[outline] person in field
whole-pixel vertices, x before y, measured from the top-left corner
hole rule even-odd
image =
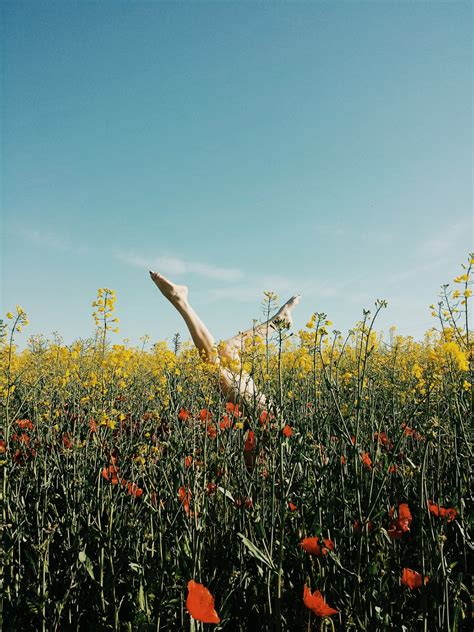
[[[217,345],[208,329],[188,302],[188,288],[183,285],[176,285],[157,272],[149,271],[151,278],[161,292],[179,312],[185,321],[194,343],[203,358],[208,362],[217,366],[219,370],[221,388],[229,401],[236,402],[240,400],[245,404],[254,405],[259,409],[264,409],[270,406],[263,394],[258,391],[252,377],[241,368],[240,352],[246,340],[255,336],[265,336],[269,330],[275,330],[278,322],[284,322],[288,328],[292,325],[292,309],[299,303],[300,295],[295,295],[286,302],[273,317],[263,323],[238,334]]]

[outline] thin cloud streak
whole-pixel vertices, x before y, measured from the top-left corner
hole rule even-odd
[[[473,225],[472,218],[471,221],[467,220],[457,222],[445,227],[443,231],[440,231],[424,241],[418,246],[417,251],[418,256],[425,258],[432,257],[436,257],[442,254],[459,251],[460,244],[466,240],[466,234],[472,237]]]
[[[236,282],[243,278],[244,274],[242,270],[235,268],[228,268],[215,266],[204,262],[189,261],[173,256],[163,256],[152,258],[145,257],[132,253],[121,253],[116,255],[119,260],[129,265],[149,270],[154,270],[169,275],[180,276],[186,274],[194,274],[206,278],[214,280],[230,282]]]
[[[62,253],[73,253],[81,255],[87,254],[88,250],[86,246],[79,244],[73,244],[67,236],[56,233],[50,230],[46,230],[30,226],[24,226],[17,224],[9,227],[9,229],[14,236],[30,243],[38,247],[52,251]]]
[[[66,252],[69,248],[68,242],[65,238],[53,233],[50,231],[46,231],[30,227],[26,227],[17,225],[11,228],[14,235],[37,246],[48,248],[61,252]]]
[[[272,291],[278,294],[281,303],[283,303],[293,295],[300,293],[303,299],[312,297],[327,298],[341,296],[345,289],[340,285],[335,285],[328,282],[323,282],[308,280],[296,280],[278,276],[263,276],[259,279],[254,279],[251,283],[241,284],[230,287],[223,287],[213,288],[209,290],[208,295],[210,301],[215,302],[221,300],[236,302],[254,302],[259,299],[263,300],[263,293],[266,291]]]

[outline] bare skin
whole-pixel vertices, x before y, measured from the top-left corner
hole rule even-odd
[[[284,321],[288,327],[292,324],[291,310],[298,304],[301,295],[295,295],[269,320],[255,327],[238,334],[220,344],[218,349],[212,335],[194,310],[188,302],[188,288],[183,285],[176,285],[157,272],[150,271],[151,278],[161,292],[179,312],[185,321],[194,343],[203,358],[212,364],[219,366],[220,379],[223,390],[229,400],[236,401],[240,398],[247,402],[255,402],[258,408],[264,409],[267,405],[266,397],[258,391],[252,377],[242,370],[233,371],[221,365],[221,358],[240,363],[240,351],[245,341],[252,337],[265,335],[270,330],[275,330],[277,321]]]

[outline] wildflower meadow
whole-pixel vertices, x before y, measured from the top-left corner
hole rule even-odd
[[[3,629],[10,631],[86,631],[267,630],[295,632],[313,630],[428,632],[471,629],[469,499],[474,356],[469,307],[474,261],[471,255],[453,284],[443,286],[440,297],[431,307],[435,324],[422,340],[377,331],[377,315],[388,306],[380,299],[346,335],[334,329],[326,313],[313,313],[305,328],[293,334],[282,323],[267,337],[254,336],[245,346],[242,365],[271,403],[263,410],[256,402],[226,401],[219,388],[218,369],[202,360],[193,346],[175,337],[172,346],[143,337],[139,347],[117,342],[119,302],[113,290],[102,287],[93,303],[96,336],[67,345],[59,338],[32,337],[17,348],[28,322],[26,310],[17,305],[1,323],[0,380],[3,551],[1,596]],[[277,307],[277,297],[268,291],[263,301],[267,315]]]

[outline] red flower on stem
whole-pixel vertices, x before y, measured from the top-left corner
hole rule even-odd
[[[388,436],[387,436],[386,432],[384,432],[376,433],[378,432],[374,433],[374,440],[379,442],[378,443],[390,449],[393,447],[393,442],[389,440]]]
[[[365,467],[369,469],[372,469],[372,461],[369,454],[367,452],[363,452],[361,455],[361,460]]]
[[[70,437],[70,435],[69,433],[65,433],[64,435],[63,433],[62,441],[64,448],[69,449],[70,449],[73,447],[73,443]]]
[[[190,507],[191,491],[186,489],[185,487],[181,486],[178,491],[178,495],[179,499],[182,504],[185,511],[188,516],[190,513]]]
[[[329,550],[334,550],[335,546],[333,542],[329,539],[323,538],[322,543],[318,537],[307,537],[300,542],[300,546],[307,552],[318,557],[322,557],[327,555]]]
[[[244,452],[253,452],[255,449],[256,443],[255,432],[249,429],[248,433],[244,446]]]
[[[192,580],[190,580],[187,585],[188,589],[188,595],[186,601],[186,607],[189,613],[195,620],[207,623],[218,624],[221,620],[215,609],[214,602],[214,598],[207,588],[203,585]]]
[[[103,478],[109,481],[114,485],[118,484],[119,481],[118,476],[118,468],[114,465],[112,465],[108,467],[106,466],[103,468],[101,473]]]
[[[269,421],[275,418],[273,414],[270,413],[266,410],[264,410],[260,415],[259,419],[259,423],[261,427],[266,427]]]
[[[404,568],[402,572],[401,583],[406,586],[412,590],[415,589],[420,588],[424,582],[425,586],[429,581],[429,577],[425,575],[424,580],[421,574],[408,568]]]
[[[226,412],[233,415],[234,416],[239,417],[241,416],[241,412],[239,408],[239,405],[232,402],[228,402],[226,405]]]
[[[140,497],[143,493],[143,489],[140,488],[136,483],[128,482],[127,485],[127,490],[129,494],[134,496],[136,497]]]
[[[391,519],[389,527],[387,531],[388,535],[393,539],[400,539],[406,532],[410,531],[412,521],[412,517],[410,509],[407,503],[400,503],[398,509],[398,517],[393,518],[394,512],[394,507],[390,509],[389,515]]]
[[[178,414],[178,419],[182,421],[185,421],[189,419],[191,415],[191,413],[186,409],[182,407],[181,407]]]
[[[206,427],[207,433],[210,439],[215,439],[217,436],[217,429],[215,425],[216,424],[210,423],[208,422]]]
[[[33,423],[28,419],[20,419],[16,421],[16,423],[20,429],[25,430],[33,430]]]
[[[223,430],[230,429],[232,426],[232,422],[230,418],[225,414],[222,419],[219,423],[219,426],[221,430]]]
[[[311,610],[312,610],[315,615],[321,617],[325,617],[333,615],[338,613],[338,610],[331,607],[326,603],[320,591],[316,591],[312,594],[310,590],[307,585],[304,586],[303,601],[305,606]]]
[[[212,414],[209,410],[205,409],[201,409],[199,416],[202,422],[207,421],[208,421],[212,419]]]
[[[428,501],[428,509],[431,514],[441,518],[447,520],[447,522],[451,522],[456,519],[457,514],[457,510],[454,508],[445,508],[440,506],[436,504],[431,501]]]

